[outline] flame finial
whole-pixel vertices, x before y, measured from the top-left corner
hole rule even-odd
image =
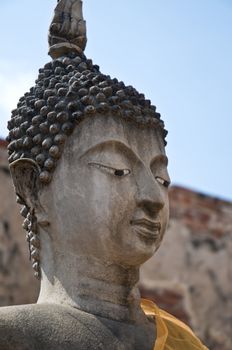
[[[82,0],[58,0],[58,3],[55,9],[55,13],[50,26],[49,31],[49,54],[53,59],[58,58],[67,54],[71,52],[82,53],[86,46],[87,41],[86,30],[86,22],[84,21],[82,9]]]

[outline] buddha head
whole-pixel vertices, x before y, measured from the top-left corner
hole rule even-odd
[[[18,202],[22,207],[21,214],[25,219],[23,225],[25,229],[34,271],[37,278],[41,277],[41,252],[46,250],[46,234],[54,249],[72,254],[93,256],[97,259],[125,266],[139,266],[153,255],[161,243],[168,220],[168,196],[167,191],[170,181],[168,176],[165,149],[167,133],[154,105],[132,87],[101,73],[98,66],[93,64],[83,53],[85,42],[80,1],[65,1],[71,5],[65,10],[62,6],[65,2],[61,0],[58,4],[50,31],[50,53],[53,59],[40,70],[34,87],[21,98],[8,124],[9,132],[8,140],[9,162]],[[71,27],[62,28],[61,23],[66,17],[59,15],[68,11],[72,14],[67,18],[78,18],[79,27],[76,28],[76,35],[71,34]],[[79,5],[73,8],[74,3]]]

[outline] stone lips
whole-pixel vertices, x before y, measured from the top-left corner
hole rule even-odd
[[[40,171],[40,180],[42,184],[48,184],[52,178],[52,174],[61,155],[67,136],[71,134],[75,126],[87,116],[93,116],[98,113],[103,114],[112,113],[130,121],[134,121],[141,126],[150,125],[160,129],[165,143],[167,132],[164,128],[164,123],[160,118],[160,114],[156,112],[156,107],[151,105],[150,101],[145,99],[144,95],[139,93],[131,86],[125,86],[124,83],[100,73],[99,67],[95,65],[83,55],[71,55],[57,59],[47,64],[41,69],[35,86],[20,99],[16,109],[12,113],[12,117],[8,124],[9,134],[8,139],[9,143],[8,150],[10,163],[21,158],[31,158],[38,164]]]

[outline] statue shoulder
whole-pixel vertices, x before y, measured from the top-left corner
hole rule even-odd
[[[28,314],[29,309],[31,309],[27,306],[17,306],[1,307],[0,310],[0,349],[9,350],[26,350],[27,346],[31,346],[31,340],[28,336],[26,330],[29,318],[27,314]]]
[[[121,350],[118,340],[114,338],[113,334],[94,316],[70,307],[63,306],[52,304],[33,304],[28,305],[5,307],[0,308],[0,349],[3,350],[53,350],[73,350],[78,348],[79,350],[90,349],[105,349],[109,344],[113,345],[110,349]]]

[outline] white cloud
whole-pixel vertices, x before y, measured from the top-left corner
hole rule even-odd
[[[0,136],[5,137],[7,134],[7,122],[10,118],[11,110],[15,108],[19,99],[25,92],[29,90],[30,87],[34,85],[35,78],[33,74],[26,72],[21,71],[19,72],[13,72],[10,70],[10,66],[13,67],[8,62],[4,62],[0,61],[0,92],[1,90],[0,99]]]

